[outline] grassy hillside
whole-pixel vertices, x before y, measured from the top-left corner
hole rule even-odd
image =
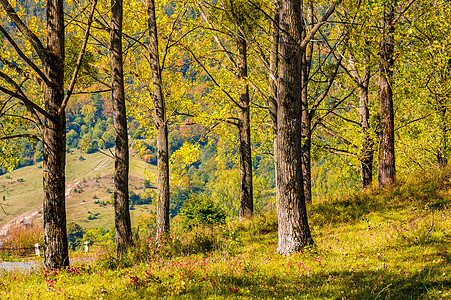
[[[89,254],[92,260],[83,264],[77,264],[67,270],[50,272],[44,270],[19,276],[15,273],[0,275],[0,298],[5,299],[29,298],[38,299],[451,299],[451,185],[449,173],[424,174],[388,191],[372,191],[365,193],[350,193],[336,199],[331,199],[311,205],[309,212],[315,246],[287,257],[280,256],[276,251],[277,243],[277,220],[274,212],[258,216],[247,222],[236,221],[217,227],[197,228],[191,231],[181,229],[176,219],[173,223],[173,234],[159,246],[150,239],[137,241],[137,245],[127,256],[120,260],[114,259],[114,250],[98,246]],[[83,258],[83,254],[72,252],[72,256]]]
[[[84,229],[97,228],[108,229],[114,225],[114,213],[112,204],[103,205],[94,203],[106,203],[111,201],[113,186],[113,172],[114,162],[112,158],[99,152],[91,154],[82,153],[78,151],[72,151],[67,157],[66,184],[67,216],[68,222],[73,221],[79,223]],[[0,203],[5,210],[0,212],[0,226],[14,219],[28,217],[37,222],[42,222],[42,200],[43,196],[42,185],[42,162],[36,165],[24,167],[7,174],[0,176]],[[130,190],[138,194],[144,192],[143,182],[145,178],[144,171],[151,173],[155,172],[156,167],[143,161],[136,156],[132,156],[130,163]],[[132,221],[140,215],[144,214],[149,210],[153,211],[153,205],[139,205],[132,212]]]

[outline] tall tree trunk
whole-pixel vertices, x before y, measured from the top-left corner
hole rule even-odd
[[[269,60],[269,83],[268,100],[267,100],[273,133],[274,168],[274,172],[276,180],[276,191],[277,189],[277,160],[276,156],[277,150],[277,108],[278,88],[277,88],[279,80],[278,81],[279,57],[279,13],[280,5],[279,1],[275,1],[274,19],[271,28],[271,46]]]
[[[240,194],[240,218],[251,218],[253,214],[253,194],[252,171],[251,143],[250,126],[250,105],[248,84],[245,83],[239,95],[239,120],[238,124],[240,145],[240,183],[241,187]],[[243,38],[239,37],[237,39],[237,65],[238,77],[244,82],[246,81],[247,73],[247,43]]]
[[[395,158],[394,137],[394,116],[393,105],[392,80],[394,61],[393,55],[394,49],[394,9],[392,6],[389,11],[384,12],[382,23],[382,28],[383,32],[379,49],[380,54],[379,63],[379,105],[380,125],[379,158],[379,168],[378,181],[379,189],[389,184],[394,184],[396,181]]]
[[[65,55],[64,46],[65,42],[63,0],[49,0],[47,4],[47,59],[44,63],[44,73],[55,87],[44,86],[44,93],[45,109],[53,117],[46,120],[44,131],[43,144],[44,151],[43,164],[44,171],[43,186],[45,194],[43,204],[44,218],[45,268],[55,268],[69,265],[66,223],[65,196],[66,121],[64,113],[58,114],[64,98],[64,59]]]
[[[448,144],[447,146],[448,138],[448,122],[446,117],[447,111],[446,101],[444,99],[440,99],[436,102],[438,102],[438,112],[440,116],[440,125],[439,123],[441,137],[439,147],[437,151],[437,161],[440,168],[442,168],[446,166],[448,162],[447,154],[448,150]]]
[[[275,8],[274,17],[271,29],[271,38],[270,59],[269,82],[269,95],[267,104],[268,104],[270,118],[273,131],[273,146],[274,156],[275,178],[277,178],[277,166],[276,153],[278,152],[277,147],[277,109],[278,87],[278,76],[279,54],[279,5],[279,1],[275,1]],[[276,187],[277,185],[277,179],[276,181]]]
[[[278,252],[285,255],[300,251],[305,245],[313,243],[308,223],[303,187],[301,149],[301,119],[302,115],[301,106],[301,88],[302,50],[299,44],[302,30],[300,2],[295,0],[281,0],[280,21],[281,36],[280,45],[280,55],[279,88],[277,112],[277,151],[276,155],[277,167],[277,193],[278,223]]]
[[[129,205],[128,179],[129,169],[129,154],[127,124],[126,116],[123,71],[122,48],[122,23],[123,11],[122,0],[111,0],[111,30],[110,35],[111,45],[110,49],[111,63],[112,91],[113,109],[113,113],[115,136],[115,165],[114,188],[115,221],[116,237],[116,248],[118,257],[124,255],[129,247],[133,244],[132,239]]]
[[[313,49],[313,45],[310,41],[307,45],[302,57],[301,82],[302,87],[301,98],[302,115],[301,126],[301,135],[303,139],[303,142],[301,150],[302,154],[302,163],[303,181],[305,202],[311,204],[312,202],[311,177],[311,117],[309,109],[308,96],[308,87]],[[313,3],[309,1],[307,12],[308,23],[313,24]],[[305,38],[306,30],[303,30],[303,38]]]
[[[169,160],[168,131],[166,117],[165,104],[163,95],[161,70],[159,60],[158,39],[156,22],[155,5],[154,0],[147,0],[147,17],[150,39],[149,49],[150,55],[150,64],[153,88],[153,98],[155,109],[155,121],[157,133],[157,160],[158,176],[157,189],[158,193],[157,206],[157,236],[158,240],[164,234],[170,232],[169,205]]]
[[[368,93],[369,81],[370,75],[368,69],[365,69],[362,80],[360,80],[359,89],[359,111],[360,123],[363,133],[363,143],[362,152],[360,157],[361,169],[361,177],[362,189],[364,190],[371,186],[372,182],[373,163],[374,151],[374,144],[370,136],[369,116],[368,99]]]
[[[277,131],[277,109],[278,87],[278,78],[279,56],[279,41],[280,37],[279,30],[279,1],[276,1],[276,5],[274,15],[274,19],[272,24],[271,33],[270,63],[269,78],[269,94],[268,101],[269,113],[273,128],[274,136],[274,146],[278,145],[275,141],[276,141]]]

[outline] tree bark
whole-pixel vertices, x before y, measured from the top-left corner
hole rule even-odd
[[[273,23],[272,22],[271,35],[270,62],[269,79],[269,94],[268,101],[269,113],[273,128],[274,138],[274,146],[276,146],[277,126],[277,109],[278,87],[278,78],[279,56],[279,42],[280,38],[279,29],[279,1],[276,1]],[[276,153],[275,149],[273,153]]]
[[[277,109],[278,87],[278,78],[279,56],[279,42],[280,38],[279,29],[279,1],[275,1],[275,8],[274,17],[271,30],[271,41],[270,56],[269,79],[269,96],[267,101],[273,132],[273,155],[275,171],[275,178],[277,178],[277,162],[276,153],[278,152],[277,147]],[[276,191],[277,189],[277,179],[276,181]]]
[[[280,29],[281,33],[280,48],[279,89],[277,111],[277,149],[276,157],[277,167],[277,193],[278,223],[278,244],[277,251],[284,255],[301,250],[304,246],[313,243],[308,223],[303,186],[301,148],[301,119],[302,115],[301,106],[301,90],[302,48],[300,47],[302,27],[301,22],[301,9],[300,2],[295,0],[285,0],[281,2],[280,19]]]
[[[45,84],[44,89],[45,108],[52,118],[46,119],[44,131],[43,144],[44,151],[43,158],[43,164],[44,174],[43,179],[44,199],[43,203],[44,219],[44,241],[45,245],[44,264],[46,268],[56,268],[70,265],[69,264],[66,223],[65,196],[65,174],[66,124],[65,113],[58,114],[64,98],[64,59],[65,55],[64,46],[65,42],[63,0],[49,0],[47,6],[47,35],[48,43],[46,57],[44,64],[44,73],[53,85],[53,88]]]
[[[310,41],[307,45],[302,57],[301,82],[302,89],[301,96],[302,110],[301,131],[301,135],[303,138],[302,149],[301,147],[302,155],[302,167],[305,202],[311,204],[312,202],[311,179],[311,117],[309,109],[308,96],[308,88],[313,48],[313,45]],[[310,16],[309,24],[313,24],[313,2],[308,2],[308,18]],[[303,37],[304,39],[306,30],[303,30]]]
[[[169,160],[168,131],[166,117],[165,104],[163,95],[161,69],[159,60],[158,39],[156,22],[155,5],[154,0],[147,0],[147,17],[150,39],[149,49],[151,74],[153,87],[153,98],[155,109],[155,121],[157,133],[157,160],[158,176],[157,189],[158,193],[157,204],[157,220],[156,224],[157,232],[157,239],[160,239],[162,235],[169,233],[170,229],[169,206],[170,205],[169,198],[170,194],[169,187]]]
[[[253,217],[253,194],[252,171],[251,143],[250,126],[250,104],[248,84],[245,82],[239,96],[239,106],[238,123],[240,146],[240,183],[241,187],[240,192],[240,218],[244,219]],[[244,82],[247,80],[247,43],[243,38],[239,37],[237,39],[237,64],[238,78]]]
[[[437,101],[438,105],[438,111],[440,118],[440,125],[439,123],[441,137],[439,147],[437,151],[437,161],[440,168],[444,168],[448,163],[448,159],[447,155],[448,149],[448,132],[447,109],[446,101],[444,99],[440,99]]]
[[[279,32],[279,1],[275,1],[275,9],[273,22],[271,28],[271,41],[270,54],[269,77],[269,83],[268,100],[267,100],[269,115],[271,120],[271,124],[273,131],[273,156],[274,164],[275,178],[277,178],[277,160],[276,156],[277,150],[277,109],[278,87],[278,77],[279,55],[279,41],[280,37]],[[277,189],[277,179],[276,181],[276,191]]]
[[[379,157],[379,162],[378,187],[382,188],[390,184],[396,184],[395,156],[394,139],[394,119],[393,104],[392,81],[394,61],[393,55],[394,49],[394,9],[393,7],[388,11],[384,12],[382,23],[383,34],[381,40],[379,50],[380,54],[379,61],[379,106],[380,124]]]
[[[374,154],[374,144],[370,136],[369,113],[368,103],[369,103],[368,97],[368,93],[369,81],[370,75],[368,69],[366,68],[361,79],[359,82],[359,113],[360,123],[363,133],[362,151],[361,155],[359,159],[361,164],[361,177],[362,189],[364,190],[370,187],[372,183],[373,162]]]
[[[115,136],[115,164],[114,187],[115,220],[117,257],[120,257],[125,254],[128,248],[133,244],[132,237],[129,204],[128,177],[129,171],[129,154],[127,124],[126,116],[122,52],[122,23],[123,13],[122,0],[111,0],[111,29],[110,36],[111,44],[110,48],[111,64],[113,113]]]

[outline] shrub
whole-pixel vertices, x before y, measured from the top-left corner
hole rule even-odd
[[[98,228],[93,228],[95,229],[90,229],[85,232],[83,236],[83,241],[88,241],[91,245],[96,244],[104,246],[110,246],[115,245],[115,230],[116,229],[112,228],[109,230],[105,230]]]
[[[80,225],[76,223],[69,223],[67,227],[68,237],[68,243],[69,247],[73,250],[75,250],[80,247],[83,243],[83,239],[84,231]]]
[[[2,241],[3,243],[2,248],[14,248],[13,255],[24,256],[34,253],[35,246],[36,242],[43,246],[43,230],[42,226],[31,224],[26,223],[22,224],[15,224],[9,228],[8,238]]]
[[[156,215],[152,213],[150,214],[143,215],[139,217],[138,217],[134,224],[133,228],[134,234],[136,237],[141,239],[146,238],[150,238],[150,237],[155,235],[156,231]]]
[[[150,179],[145,179],[143,182],[144,187],[146,188],[150,188],[152,187]]]
[[[215,224],[220,224],[224,223],[226,218],[226,214],[224,210],[218,206],[214,204],[212,200],[201,195],[194,195],[189,198],[183,203],[181,211],[182,223],[185,228],[192,228],[193,226]]]

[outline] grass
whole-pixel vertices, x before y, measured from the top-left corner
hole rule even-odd
[[[275,213],[262,214],[247,222],[233,221],[219,227],[196,228],[186,232],[175,222],[173,226],[173,235],[160,246],[150,239],[137,241],[135,248],[121,260],[115,259],[113,249],[98,248],[91,253],[96,257],[83,263],[76,263],[70,269],[54,271],[43,270],[32,273],[5,273],[0,276],[0,299],[231,299],[451,299],[451,188],[447,173],[435,174],[420,179],[413,179],[389,190],[352,193],[313,204],[309,211],[315,246],[288,257],[277,255],[277,222]]]
[[[87,154],[72,150],[67,156],[66,179],[66,190],[70,190],[66,203],[68,220],[79,223],[85,229],[98,228],[109,229],[114,223],[114,210],[112,205],[101,206],[93,202],[107,202],[111,200],[111,192],[113,188],[113,181],[112,177],[114,165],[112,158],[100,153]],[[19,217],[29,216],[33,212],[31,219],[38,223],[42,222],[42,201],[43,197],[42,184],[42,163],[21,168],[0,176],[0,204],[4,210],[0,210],[0,225]],[[140,193],[144,191],[143,181],[146,177],[144,171],[151,173],[156,172],[156,167],[148,164],[137,157],[132,155],[130,163],[130,190],[136,193]],[[142,215],[154,210],[153,205],[142,205],[133,210],[131,216],[133,220]],[[88,220],[90,214],[98,214],[96,219]]]

